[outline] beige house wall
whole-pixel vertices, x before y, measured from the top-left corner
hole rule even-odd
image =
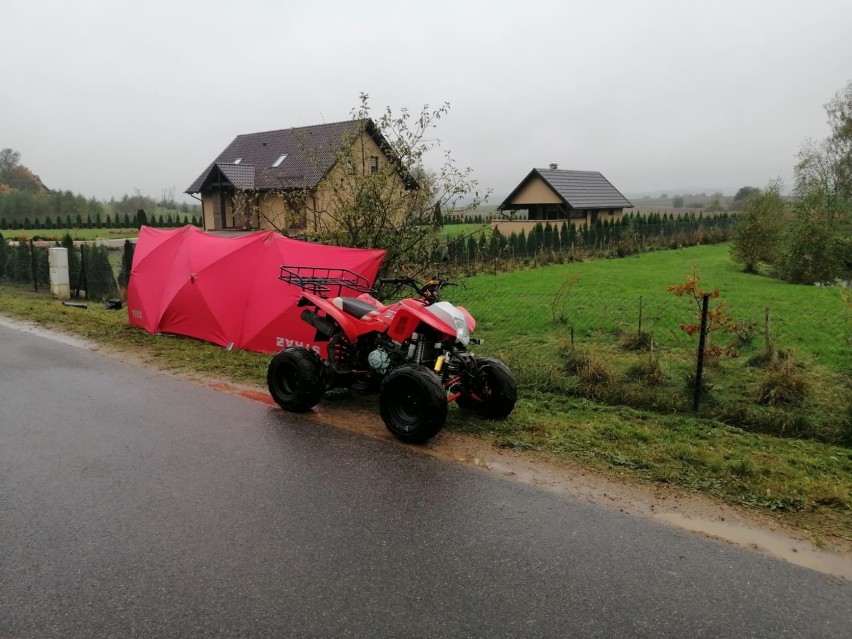
[[[567,222],[576,228],[580,228],[584,225],[591,227],[593,224],[591,211],[587,211],[585,217],[551,220],[546,221],[542,220],[492,220],[491,224],[492,230],[499,228],[500,232],[504,235],[508,235],[513,232],[519,234],[522,229],[527,236],[533,230],[537,224],[545,225],[545,223],[550,223],[551,227],[561,228],[563,222]],[[613,213],[598,211],[598,219],[607,222],[620,222],[623,217],[623,209],[615,209]]]
[[[218,228],[221,223],[221,215],[217,213],[220,204],[218,191],[213,193],[202,194],[203,226],[204,230],[210,230]],[[232,228],[234,223],[233,210],[233,205],[230,197],[224,197],[225,217],[225,228]]]
[[[504,236],[508,236],[512,233],[519,234],[523,231],[527,235],[534,230],[537,224],[541,224],[543,226],[547,223],[560,230],[563,222],[568,222],[577,228],[582,226],[587,222],[583,219],[571,219],[569,220],[535,221],[522,220],[506,221],[493,220],[491,223],[492,230],[499,229]]]
[[[307,225],[309,230],[316,231],[329,228],[333,223],[330,219],[341,205],[350,203],[355,193],[351,193],[350,170],[338,163],[321,182],[306,205]],[[367,175],[371,172],[370,157],[378,157],[378,171],[386,170],[388,159],[384,152],[368,133],[363,133],[352,145],[350,159],[358,175]],[[394,198],[402,198],[405,192],[405,185],[399,173],[394,173],[396,183],[391,187],[397,191],[388,195]]]
[[[202,215],[203,219],[202,226],[204,230],[211,230],[215,228],[214,217],[213,211],[214,211],[213,194],[202,194]]]
[[[281,193],[268,193],[261,194],[258,204],[259,216],[259,228],[285,231],[296,230],[302,230],[306,228],[304,223],[299,223],[300,218],[306,220],[306,207],[300,211],[292,210]],[[312,196],[308,195],[308,202],[312,202]]]
[[[538,204],[558,204],[563,203],[561,199],[541,178],[536,177],[523,187],[510,202],[513,205]]]
[[[259,227],[262,229],[275,229],[286,230],[290,212],[284,203],[283,196],[276,194],[268,193],[264,193],[261,197],[258,204],[258,208],[260,212]]]
[[[290,230],[297,231],[305,230],[315,232],[327,229],[331,226],[330,216],[341,203],[347,202],[355,195],[348,195],[349,185],[349,169],[338,162],[313,191],[307,195],[305,206],[299,211],[291,210],[282,194],[273,192],[262,192],[257,203],[259,214],[256,224],[262,229]],[[371,169],[370,163],[371,157],[378,157],[378,171],[387,166],[388,158],[371,136],[365,132],[352,144],[351,161],[357,173],[361,175],[367,175]],[[221,219],[213,213],[218,206],[218,193],[209,193],[202,196],[204,228],[209,230],[216,229]],[[226,198],[227,227],[233,226],[233,206],[230,198]],[[405,191],[404,182],[397,172],[397,195],[402,196]],[[299,224],[300,217],[303,223]]]

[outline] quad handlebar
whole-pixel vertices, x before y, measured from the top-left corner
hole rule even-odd
[[[439,301],[441,289],[445,286],[454,286],[457,284],[438,278],[432,278],[421,286],[414,278],[406,276],[405,277],[383,278],[380,280],[380,284],[386,284],[407,285],[411,286],[416,290],[418,294],[430,303]]]

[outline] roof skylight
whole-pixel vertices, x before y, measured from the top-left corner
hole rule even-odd
[[[280,155],[277,159],[272,165],[272,167],[279,167],[281,163],[282,163],[287,156],[286,152],[285,154]]]
[[[241,157],[239,157],[234,160],[233,164],[240,164],[243,158]]]

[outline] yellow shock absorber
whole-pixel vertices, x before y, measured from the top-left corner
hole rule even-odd
[[[445,360],[443,355],[440,355],[436,360],[434,368],[435,372],[438,373],[441,371]]]

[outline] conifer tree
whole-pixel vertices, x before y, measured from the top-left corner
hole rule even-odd
[[[92,300],[103,300],[117,294],[114,276],[106,247],[100,246],[86,248],[86,277],[87,283],[86,298]]]
[[[12,277],[15,281],[24,283],[32,281],[31,259],[29,243],[23,242],[19,242],[18,246],[14,247],[13,265],[14,269]]]
[[[4,277],[6,269],[7,249],[5,240],[1,232],[0,235],[0,277]]]
[[[79,277],[80,263],[80,258],[79,253],[74,244],[73,239],[70,234],[66,233],[60,241],[60,246],[67,249],[68,264],[69,270],[69,281],[71,285],[71,289],[75,287]]]
[[[119,283],[123,288],[127,288],[131,272],[135,245],[128,240],[125,240],[122,261],[122,265],[119,277]]]

